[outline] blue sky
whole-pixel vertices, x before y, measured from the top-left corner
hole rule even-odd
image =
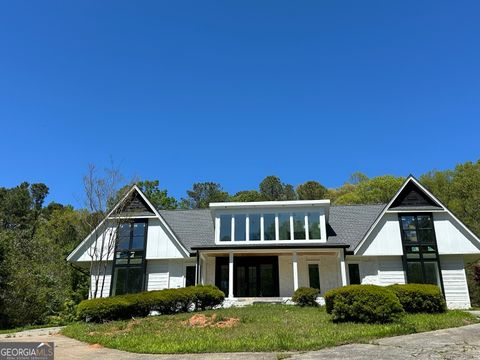
[[[175,197],[182,197],[193,182],[217,181],[229,192],[254,188],[267,175],[274,174],[295,185],[314,178],[330,188],[341,185],[353,171],[364,171],[368,176],[421,174],[431,169],[445,169],[480,156],[480,2],[476,1],[140,1],[83,1],[5,1],[0,4],[0,159],[2,164],[0,186],[13,186],[23,181],[47,183],[52,193],[48,199],[81,206],[82,178],[90,162],[104,168],[112,157],[127,178],[157,179]]]

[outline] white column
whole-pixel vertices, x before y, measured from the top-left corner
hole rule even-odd
[[[346,286],[347,285],[347,281],[346,264],[345,262],[344,249],[340,250],[339,255],[340,270],[341,276],[342,286]]]
[[[234,296],[233,291],[233,285],[234,269],[234,265],[233,260],[234,262],[234,256],[232,252],[230,252],[229,255],[229,283],[228,298],[233,299]]]
[[[292,255],[293,276],[293,282],[294,290],[295,292],[298,288],[298,269],[297,254],[295,251]]]

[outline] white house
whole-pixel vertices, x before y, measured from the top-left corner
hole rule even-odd
[[[209,209],[195,210],[157,210],[135,185],[119,204],[124,204],[120,212],[118,205],[95,231],[90,234],[69,256],[67,260],[89,270],[93,259],[106,259],[92,274],[92,286],[98,289],[97,297],[142,291],[183,287],[197,283],[217,285],[232,302],[246,298],[289,298],[298,287],[305,286],[319,288],[322,295],[331,288],[349,284],[433,283],[440,287],[450,308],[470,308],[470,300],[464,267],[480,257],[480,240],[437,199],[411,175],[388,204],[340,206],[331,205],[329,200],[211,203]],[[94,285],[100,272],[103,286]],[[114,246],[107,249],[105,245],[111,237]]]

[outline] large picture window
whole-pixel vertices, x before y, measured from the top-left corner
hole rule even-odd
[[[147,230],[147,221],[140,220],[140,221],[127,222],[120,224],[117,235],[113,268],[112,291],[112,295],[120,295],[130,293],[135,293],[143,291],[144,285],[145,261],[145,246]]]
[[[221,214],[216,217],[216,242],[264,241],[283,241],[296,240],[300,241],[313,240],[322,241],[321,220],[325,215],[319,211],[293,211],[295,212],[249,213],[243,213]]]
[[[431,214],[408,214],[400,216],[400,222],[402,237],[405,269],[408,283],[417,283],[434,284],[441,287],[441,278],[438,253],[432,216]]]

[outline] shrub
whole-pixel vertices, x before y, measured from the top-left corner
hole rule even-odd
[[[397,284],[388,286],[388,289],[394,292],[406,312],[411,313],[417,313],[421,312],[430,313],[440,313],[446,311],[446,304],[442,293],[438,286],[426,284],[406,284],[402,285]]]
[[[225,294],[215,286],[211,285],[199,285],[190,288],[193,294],[193,301],[196,310],[203,310],[210,309],[221,304],[225,298]]]
[[[333,321],[339,322],[344,321],[350,321],[370,323],[386,323],[397,319],[403,312],[401,304],[395,294],[387,288],[373,285],[350,285],[328,291],[325,295],[326,307],[327,312],[333,316]]]
[[[124,319],[132,317],[132,303],[124,296],[116,296],[118,297],[101,298],[86,300],[82,301],[77,307],[77,313],[79,318],[97,322],[101,322],[109,320]]]
[[[295,292],[292,297],[292,301],[298,305],[301,306],[318,306],[318,302],[317,304],[316,299],[317,298],[319,294],[319,290],[314,288],[304,287],[299,287]]]
[[[80,319],[86,319],[96,322],[101,322],[110,320],[125,319],[137,316],[146,316],[152,311],[157,311],[162,314],[173,314],[179,312],[186,312],[193,309],[205,310],[221,304],[225,298],[224,293],[214,286],[210,285],[198,285],[185,288],[169,289],[117,296],[106,298],[101,298],[81,301],[77,308],[77,314]]]

